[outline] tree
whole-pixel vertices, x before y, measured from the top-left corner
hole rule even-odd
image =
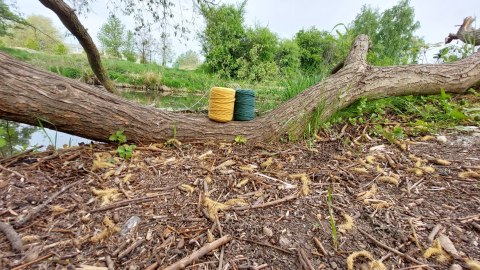
[[[363,97],[369,99],[409,94],[430,94],[439,93],[441,88],[448,92],[460,93],[471,87],[480,87],[480,52],[452,64],[395,66],[378,67],[369,65],[366,60],[369,46],[368,37],[360,34],[355,40],[342,68],[331,76],[311,87],[271,112],[252,121],[235,121],[227,123],[218,123],[211,121],[205,116],[167,112],[151,107],[136,104],[106,92],[97,92],[94,87],[38,69],[0,52],[0,118],[37,125],[39,119],[46,119],[49,126],[54,125],[57,130],[100,141],[107,141],[110,134],[122,128],[131,141],[145,143],[157,142],[174,137],[179,140],[202,141],[214,140],[233,141],[235,137],[242,136],[250,142],[255,141],[270,140],[286,136],[297,138],[301,137],[308,126],[313,127],[330,116],[336,111]]]
[[[97,37],[100,42],[107,53],[113,56],[117,57],[121,57],[121,47],[123,46],[125,38],[124,37],[125,27],[117,16],[111,14],[105,24],[103,24],[98,33]]]
[[[276,76],[278,73],[278,68],[275,61],[275,56],[278,45],[278,38],[276,34],[271,32],[267,27],[263,27],[255,26],[257,27],[247,29],[245,38],[243,39],[242,46],[243,55],[237,59],[239,69],[237,73],[238,78],[254,81],[261,81]]]
[[[172,45],[170,40],[169,35],[166,31],[163,31],[160,37],[160,41],[161,59],[161,65],[165,67],[167,63],[169,63],[173,60],[174,54],[173,50],[172,49]]]
[[[33,15],[26,18],[25,22],[17,23],[15,26],[16,30],[5,40],[8,46],[13,46],[24,47],[35,50],[53,53],[59,52],[59,46],[64,45],[62,41],[62,37],[59,30],[54,26],[50,18],[40,15]]]
[[[206,26],[200,37],[203,51],[205,55],[205,64],[211,71],[227,77],[236,77],[239,67],[238,59],[242,57],[244,52],[242,48],[242,40],[245,36],[244,21],[244,17],[246,2],[245,1],[236,6],[223,4],[216,7],[212,7],[204,5],[201,6],[201,12],[206,22]]]
[[[124,43],[122,47],[122,53],[127,60],[131,62],[135,62],[136,58],[135,47],[135,39],[134,34],[133,32],[129,30],[126,34]]]
[[[197,52],[196,52],[192,50],[188,50],[188,51],[183,53],[178,56],[174,64],[174,67],[181,69],[185,69],[190,70],[195,69],[199,64],[200,66],[200,58]]]
[[[301,66],[300,57],[300,48],[296,42],[292,40],[286,40],[280,41],[275,57],[278,66],[281,74],[285,76],[293,76],[298,74],[300,70],[300,64]]]
[[[407,64],[415,62],[421,47],[424,43],[422,39],[413,34],[420,26],[419,22],[415,21],[414,10],[410,5],[409,0],[401,0],[398,4],[389,9],[381,13],[370,7],[364,6],[351,25],[351,34],[354,36],[361,34],[368,34],[372,39],[373,47],[368,58],[370,62],[379,65]]]
[[[310,74],[315,73],[317,74],[322,73],[326,74],[338,63],[346,56],[338,54],[342,51],[338,49],[338,40],[331,34],[325,31],[321,31],[313,27],[307,30],[303,29],[296,33],[295,40],[300,48],[300,57],[301,67],[303,71]]]
[[[15,24],[23,23],[23,19],[19,16],[12,12],[7,4],[5,4],[4,0],[0,0],[0,37],[4,36],[8,33],[7,30]]]
[[[154,57],[155,52],[158,51],[159,44],[157,40],[151,34],[149,29],[141,29],[140,31],[136,33],[136,42],[135,42],[138,54],[140,59],[140,63],[147,63],[151,62]]]

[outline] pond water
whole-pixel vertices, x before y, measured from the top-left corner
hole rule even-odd
[[[76,136],[50,129],[46,128],[40,129],[42,128],[37,128],[35,132],[32,135],[29,141],[29,147],[42,146],[44,150],[48,145],[52,145],[56,148],[61,148],[65,145],[70,146],[76,146],[80,143],[90,143],[91,140]],[[24,126],[29,126],[27,125],[21,124]]]

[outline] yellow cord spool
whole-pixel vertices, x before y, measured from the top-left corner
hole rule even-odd
[[[216,87],[212,87],[210,94],[210,98],[208,116],[211,120],[219,122],[230,122],[233,118],[234,107],[235,95],[235,90],[230,88]]]

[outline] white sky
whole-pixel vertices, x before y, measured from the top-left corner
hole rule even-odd
[[[337,0],[333,1],[317,0],[251,0],[247,3],[246,12],[246,23],[250,26],[257,24],[268,27],[282,38],[291,38],[300,29],[315,26],[319,29],[329,31],[338,23],[348,24],[355,18],[363,4],[378,8],[382,11],[396,4],[398,0]],[[464,17],[480,14],[480,0],[460,0],[452,2],[433,0],[411,0],[411,4],[414,8],[416,20],[420,22],[421,26],[417,33],[429,44],[443,42],[448,33],[457,31],[458,27],[454,26],[461,24]],[[95,41],[98,29],[106,20],[108,16],[107,4],[109,0],[97,0],[90,13],[85,17],[80,18]],[[51,18],[59,29],[62,25],[54,13],[49,10],[36,0],[17,0],[17,9],[25,15],[40,14]],[[200,44],[195,38],[194,32],[191,39],[187,42],[181,42],[176,39],[172,40],[176,56],[190,49],[200,52]],[[193,31],[200,31],[202,26],[201,19],[197,19]],[[190,7],[191,0],[178,0],[184,3],[185,7]],[[128,28],[133,29],[132,20],[125,19]],[[222,2],[235,3],[240,2],[235,0],[221,0]],[[184,16],[191,16],[188,12],[184,12]],[[72,37],[66,41],[72,43]],[[439,51],[435,48],[434,52]]]

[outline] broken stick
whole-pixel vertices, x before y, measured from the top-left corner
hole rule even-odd
[[[19,253],[23,253],[23,246],[21,238],[11,225],[7,224],[9,223],[0,222],[0,230],[7,238],[13,250]]]
[[[58,191],[55,193],[41,204],[31,210],[27,215],[23,216],[19,216],[13,224],[15,228],[21,227],[27,222],[31,219],[35,217],[41,210],[49,204],[57,197],[63,193],[70,188],[78,184],[79,183],[84,181],[84,179],[82,179],[75,182],[69,184],[63,187]]]
[[[212,242],[205,245],[201,248],[188,256],[165,268],[163,269],[166,270],[172,270],[183,269],[194,261],[202,257],[207,254],[211,251],[218,248],[223,245],[231,241],[232,237],[230,235],[226,235]]]

